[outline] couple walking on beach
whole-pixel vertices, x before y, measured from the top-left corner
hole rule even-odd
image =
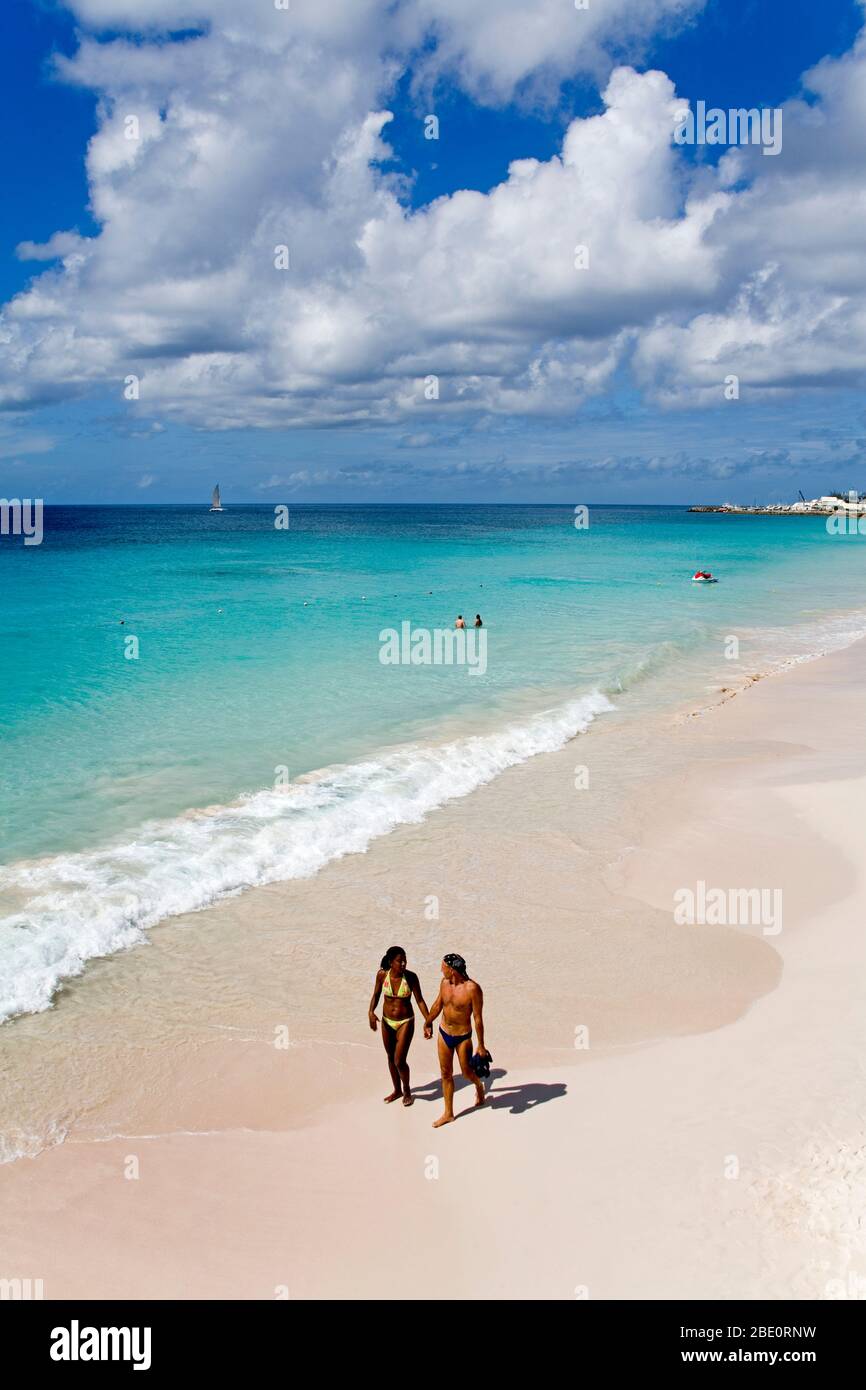
[[[490,1055],[484,1045],[483,993],[479,984],[468,977],[465,959],[455,952],[444,956],[441,967],[442,979],[437,997],[431,1009],[427,1009],[417,975],[407,969],[407,956],[403,947],[393,946],[386,952],[376,976],[369,1012],[369,1026],[374,1032],[380,1022],[374,1010],[383,995],[382,1035],[394,1090],[384,1099],[387,1104],[401,1099],[406,1107],[413,1103],[407,1057],[414,1033],[415,1017],[411,998],[416,1000],[424,1018],[424,1037],[432,1038],[434,1020],[442,1013],[444,1026],[439,1026],[438,1051],[445,1109],[433,1127],[439,1127],[454,1120],[453,1105],[454,1086],[453,1071],[455,1052],[464,1077],[473,1083],[476,1093],[475,1107],[483,1106],[485,1098],[483,1076],[489,1075]],[[479,1047],[474,1058],[472,1051],[472,1028],[474,1022]]]

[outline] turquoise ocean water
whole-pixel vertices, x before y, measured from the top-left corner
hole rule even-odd
[[[475,787],[522,759],[563,745],[610,709],[690,697],[730,672],[763,669],[838,646],[866,631],[866,547],[860,537],[830,536],[822,519],[691,515],[683,508],[591,508],[588,528],[577,530],[569,506],[293,506],[288,529],[276,529],[273,507],[249,505],[211,514],[201,506],[46,508],[43,544],[26,548],[16,536],[0,538],[3,676],[0,702],[3,754],[0,769],[0,1018],[48,1006],[58,983],[90,958],[133,944],[155,923],[246,887],[304,874]],[[487,670],[471,676],[465,667],[382,665],[380,632],[408,621],[416,628],[449,628],[459,612],[471,623],[480,611],[487,636]],[[716,586],[692,585],[690,575],[700,565],[720,576]],[[725,661],[725,639],[733,635],[741,642],[740,661]],[[127,659],[130,638],[138,639],[138,659]]]

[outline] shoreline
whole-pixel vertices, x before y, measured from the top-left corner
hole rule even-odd
[[[654,726],[671,705],[692,714],[718,700],[701,701],[702,689],[714,689],[723,700],[758,678],[745,673],[760,669],[761,679],[800,661],[817,659],[866,633],[866,609],[831,607],[824,611],[798,610],[783,627],[744,627],[742,659],[721,660],[722,626],[711,637],[703,630],[699,649],[692,653],[663,643],[631,665],[626,659],[618,675],[573,689],[527,686],[499,695],[480,722],[453,711],[393,742],[384,741],[348,760],[319,766],[278,787],[259,786],[207,804],[191,789],[192,804],[176,814],[150,816],[108,838],[51,848],[8,864],[2,875],[4,942],[15,964],[0,995],[0,1017],[17,1020],[45,1008],[97,961],[149,942],[151,933],[189,912],[209,912],[234,895],[316,872],[331,859],[363,852],[378,838],[439,810],[453,796],[471,795],[505,769],[570,741],[579,725],[610,718],[609,700],[625,719],[648,717]],[[424,791],[434,777],[443,784],[456,774],[460,785],[429,798]],[[19,913],[28,930],[14,933]]]
[[[748,697],[715,704],[712,718],[660,722],[657,774],[586,849],[586,815],[569,781],[578,743],[523,764],[418,826],[399,828],[362,857],[330,864],[316,879],[252,891],[220,914],[227,937],[258,923],[257,948],[270,937],[275,955],[251,969],[258,984],[285,949],[285,921],[321,923],[324,906],[337,914],[315,944],[327,959],[300,980],[290,1004],[258,999],[255,1027],[248,995],[239,990],[233,1022],[241,1037],[229,1045],[191,1043],[180,1018],[155,1077],[151,1127],[117,1125],[117,1139],[79,1131],[59,1147],[0,1168],[0,1211],[7,1237],[8,1274],[44,1277],[47,1297],[271,1297],[285,1283],[296,1297],[369,1297],[366,1265],[387,1203],[395,1198],[425,1257],[379,1276],[382,1297],[431,1297],[441,1221],[471,1223],[476,1235],[459,1246],[458,1292],[486,1287],[499,1296],[567,1298],[586,1283],[592,1297],[822,1297],[826,1283],[866,1269],[862,1238],[850,1229],[866,1164],[855,1060],[865,1039],[852,983],[864,955],[854,924],[866,895],[851,834],[866,803],[866,758],[838,748],[832,729],[857,726],[866,655],[862,642],[747,687]],[[354,940],[339,931],[353,921],[366,954],[402,922],[413,968],[432,960],[456,936],[486,989],[487,1032],[494,1061],[491,1100],[476,1120],[433,1132],[436,1064],[417,1034],[410,1060],[420,1098],[410,1110],[380,1105],[386,1082],[380,1042],[341,1037],[327,1011],[329,960],[354,959]],[[760,884],[768,877],[785,892],[785,930],[768,940],[755,928],[671,928],[671,893],[689,882]],[[96,964],[131,969],[147,998],[148,957],[189,967],[210,913],[154,935],[155,949]],[[592,778],[618,774],[628,793],[627,730],[599,725],[593,730]],[[304,1035],[304,982],[319,1002],[319,1037],[277,1053],[261,1024],[289,1020],[293,1039]],[[472,878],[450,882],[447,842],[472,845]],[[424,881],[439,888],[445,925],[418,923]],[[733,1153],[746,1181],[726,1179],[719,1170]],[[589,1024],[591,1049],[575,1052],[574,1028]],[[507,942],[494,919],[505,903],[513,917]],[[526,1000],[545,1035],[521,1027]],[[124,1180],[124,1163],[134,1155],[141,1178]],[[709,1240],[719,1258],[707,1269],[700,1254]],[[528,1195],[522,1177],[531,1162],[537,1178]],[[435,1158],[440,1177],[424,1176]]]
[[[622,848],[627,799],[632,801],[635,836],[642,818],[635,756],[647,738],[670,739],[671,710],[655,710],[651,723],[615,712],[560,748],[517,763],[471,793],[446,803],[418,824],[400,824],[361,853],[332,860],[313,877],[254,887],[202,910],[165,920],[143,946],[89,961],[85,973],[67,981],[53,1009],[17,1018],[7,1030],[8,1054],[22,1056],[12,1078],[22,1098],[33,1086],[33,1062],[44,1091],[79,1098],[69,1117],[52,1115],[51,1145],[111,1135],[219,1130],[236,1121],[253,1129],[271,1127],[275,1111],[289,1128],[313,1118],[322,1104],[308,1078],[310,1052],[324,1047],[338,1095],[352,1096],[365,1063],[380,1055],[379,1038],[369,1041],[365,1003],[379,957],[390,940],[410,940],[410,961],[432,1002],[441,954],[459,944],[499,999],[512,1063],[543,1065],[564,1059],[570,1063],[729,1021],[777,980],[778,963],[770,946],[718,931],[699,946],[661,912],[648,924],[642,909],[622,900],[614,946],[602,925],[611,905],[605,875],[610,857]],[[548,1024],[543,1042],[533,1026],[521,1027],[526,992],[540,1003],[547,985],[530,943],[540,902],[564,939],[575,925],[574,888],[579,885],[579,932],[558,968],[565,981],[584,971],[579,1007],[592,1021],[594,1055],[575,1059],[572,992],[561,980],[546,1001]],[[696,1009],[658,974],[652,999],[641,980],[642,961],[662,940],[668,957],[703,975],[708,994]],[[213,1090],[210,1074],[241,1074],[245,1069],[258,1083],[227,1113],[223,1090]],[[713,989],[710,973],[715,961],[734,953],[742,963],[742,984],[734,991]],[[603,798],[573,789],[576,749],[591,762],[593,779],[609,784]],[[12,1139],[22,1158],[42,1150],[37,1130]],[[546,857],[540,865],[524,822],[527,810]],[[121,1034],[129,1060],[112,1065],[112,1039]],[[489,923],[507,914],[509,933],[489,939]],[[290,1035],[289,1050],[276,1054],[270,1041],[278,1030]],[[279,1102],[287,1079],[293,1092],[290,1112]],[[508,959],[525,973],[517,992]],[[100,1080],[82,1099],[81,1076]],[[248,942],[239,979],[237,944]],[[425,1055],[417,1035],[411,1065]],[[312,978],[314,1001],[310,1005],[304,983]],[[426,918],[431,895],[437,917]]]

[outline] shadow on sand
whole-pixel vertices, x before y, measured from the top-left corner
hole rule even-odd
[[[493,1068],[486,1086],[487,1103],[478,1109],[478,1113],[490,1109],[507,1109],[513,1114],[522,1114],[535,1109],[541,1104],[566,1096],[566,1083],[533,1083],[511,1086],[498,1084],[508,1075],[504,1069]],[[413,1085],[412,1090],[415,1100],[433,1102],[442,1101],[441,1079],[437,1078],[419,1086]],[[464,1092],[472,1089],[472,1084],[460,1075],[455,1080],[455,1109]],[[455,1120],[476,1112],[476,1106],[455,1114]]]

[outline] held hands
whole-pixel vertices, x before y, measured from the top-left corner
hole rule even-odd
[[[425,1022],[423,1033],[426,1040],[432,1039],[433,1028],[432,1024],[429,1020]]]

